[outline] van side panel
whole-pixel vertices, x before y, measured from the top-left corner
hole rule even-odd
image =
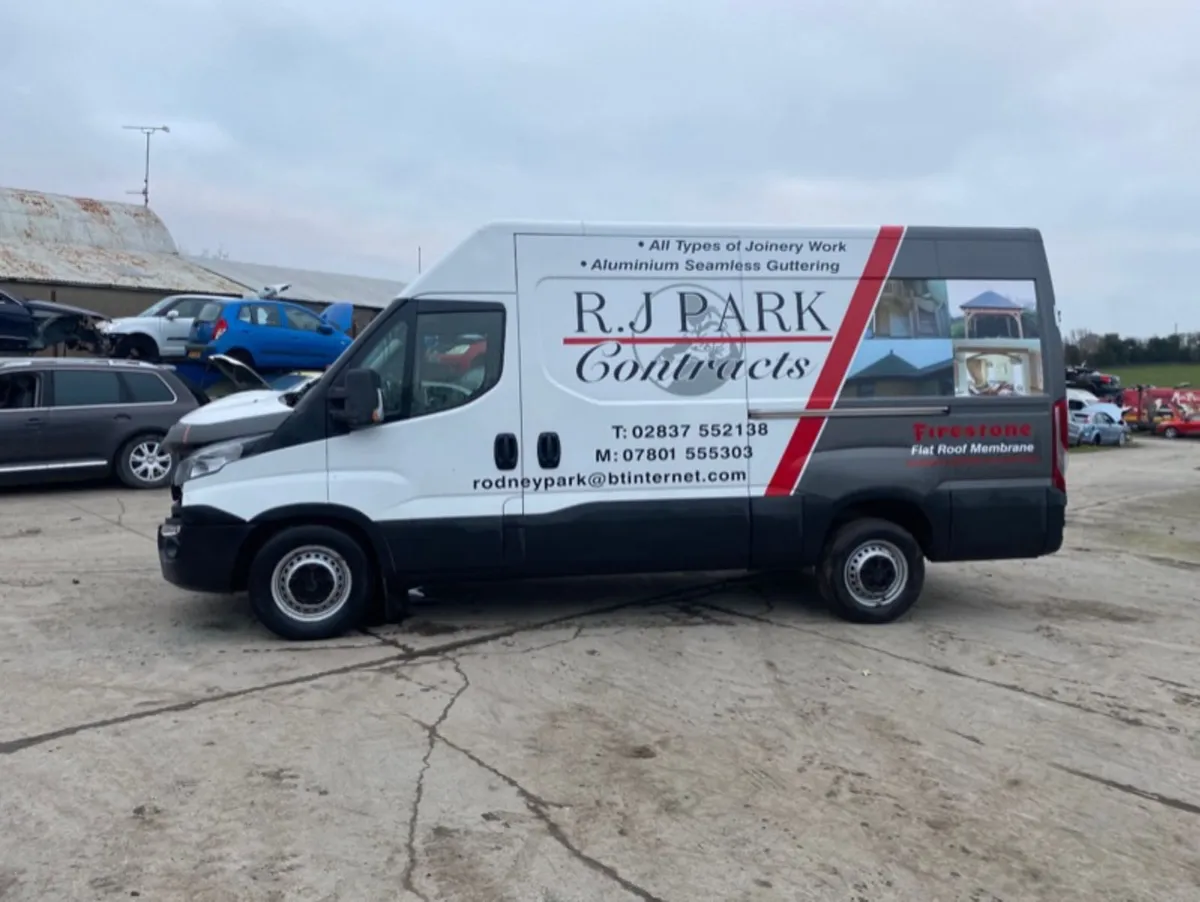
[[[522,536],[527,572],[538,574],[739,568],[745,566],[750,530],[744,433],[747,425],[745,388],[741,380],[727,379],[709,363],[730,360],[741,351],[742,323],[722,312],[742,307],[742,283],[737,266],[700,275],[687,273],[685,260],[737,261],[736,234],[694,237],[692,254],[679,253],[675,236],[629,232],[597,235],[516,234],[514,240],[522,324],[520,362],[522,385],[521,440],[524,468]]]
[[[818,423],[797,422],[796,428],[818,433],[817,441],[793,490],[802,500],[803,559],[810,564],[818,559],[831,527],[842,517],[873,512],[907,523],[933,560],[957,560],[1030,557],[1053,552],[1061,545],[1063,497],[1051,487],[1053,401],[1064,396],[1061,341],[1055,320],[1052,290],[1040,235],[1033,230],[973,230],[908,228],[831,415]],[[786,520],[781,503],[770,498],[752,498],[755,524]],[[771,565],[784,548],[755,544],[760,564]]]
[[[1065,495],[1052,486],[1052,405],[1065,396],[1062,350],[1045,250],[1036,230],[895,227],[849,228],[569,224],[488,225],[412,283],[412,296],[380,317],[305,399],[260,454],[186,487],[187,503],[211,503],[251,520],[266,502],[242,477],[278,474],[278,453],[318,454],[303,464],[313,499],[352,508],[387,531],[397,570],[527,575],[799,566],[816,563],[839,521],[856,516],[885,516],[911,528],[932,560],[1028,557],[1055,552],[1061,546]],[[504,349],[499,382],[467,404],[418,416],[412,413],[352,434],[327,416],[347,368],[358,365],[407,316],[417,334],[428,319],[469,313],[482,303],[508,310],[504,336],[483,344]],[[413,341],[413,361],[443,346]],[[515,461],[500,452],[515,437]],[[299,473],[271,484],[292,487]]]

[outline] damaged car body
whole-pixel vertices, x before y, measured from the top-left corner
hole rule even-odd
[[[182,459],[199,449],[213,443],[271,431],[289,416],[295,404],[322,375],[321,371],[299,371],[281,374],[269,380],[244,363],[234,358],[217,354],[207,360],[223,376],[223,381],[206,389],[207,402],[184,417],[169,430],[163,444]]]
[[[107,321],[104,315],[94,311],[53,302],[20,298],[8,292],[0,291],[0,353],[6,352],[23,354],[35,353],[60,344],[72,350],[81,349],[96,352],[103,346],[102,325]]]

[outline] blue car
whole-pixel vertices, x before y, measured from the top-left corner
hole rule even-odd
[[[1068,438],[1069,444],[1076,445],[1090,444],[1124,446],[1128,440],[1129,426],[1123,421],[1121,409],[1115,405],[1101,402],[1072,413],[1069,423]]]
[[[203,307],[194,319],[186,347],[187,360],[202,362],[213,355],[222,354],[235,359],[260,372],[297,369],[323,369],[333,363],[353,340],[347,333],[352,325],[353,305],[346,303],[333,304],[320,315],[301,305],[273,299],[248,298],[239,300],[213,301]]]

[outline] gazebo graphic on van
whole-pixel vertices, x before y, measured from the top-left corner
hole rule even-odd
[[[960,305],[964,318],[964,339],[985,339],[1004,338],[1023,339],[1030,336],[1025,335],[1024,320],[1025,307],[1005,296],[991,290],[987,290]]]

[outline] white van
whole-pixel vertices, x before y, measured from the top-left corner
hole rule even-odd
[[[1036,557],[1060,548],[1064,521],[1067,424],[1063,359],[1044,247],[1035,229],[833,228],[507,223],[483,227],[407,287],[270,433],[203,447],[178,468],[171,515],[158,532],[163,576],[179,586],[220,593],[247,589],[256,614],[277,634],[296,639],[326,638],[354,627],[379,597],[404,598],[408,587],[439,580],[816,566],[823,595],[839,614],[859,622],[888,622],[909,608],[922,590],[925,561]]]
[[[1069,412],[1074,413],[1095,404],[1101,403],[1101,399],[1091,392],[1083,389],[1073,388],[1067,388],[1066,390]]]

